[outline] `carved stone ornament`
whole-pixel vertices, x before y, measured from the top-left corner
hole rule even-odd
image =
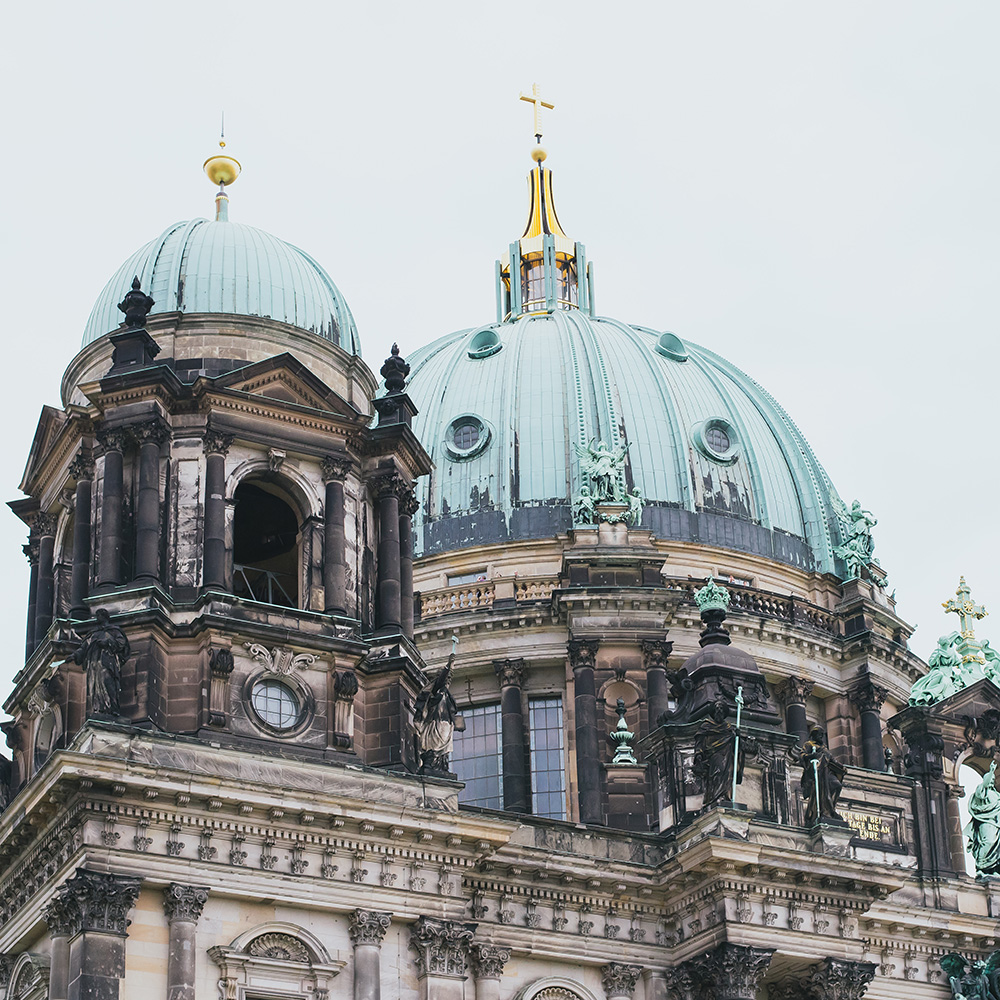
[[[774,953],[773,949],[761,949],[724,942],[713,950],[686,963],[692,966],[696,981],[711,987],[713,1000],[755,1000],[758,990]]]
[[[209,891],[208,887],[190,886],[178,883],[169,883],[164,890],[164,910],[169,922],[180,921],[187,921],[197,923],[208,897]]]
[[[350,939],[355,946],[362,945],[380,945],[391,922],[391,913],[359,908],[354,911],[350,918],[349,929]]]
[[[123,452],[129,440],[129,435],[126,428],[107,428],[97,431],[97,440],[104,452]]]
[[[351,470],[353,464],[349,458],[332,456],[325,456],[321,465],[321,473],[324,482],[335,481],[344,481]]]
[[[227,677],[233,672],[235,664],[233,655],[230,648],[211,648],[209,655],[209,665],[213,676]]]
[[[356,673],[351,670],[345,670],[337,673],[335,677],[335,693],[338,699],[345,701],[353,701],[359,690],[359,684]]]
[[[393,470],[379,473],[369,479],[369,485],[376,499],[380,500],[391,497],[399,498],[401,492],[406,485],[397,472]]]
[[[288,934],[270,932],[262,935],[251,942],[245,951],[252,956],[292,962],[309,963],[311,958],[309,950],[302,942]]]
[[[642,640],[641,645],[644,670],[657,669],[667,669],[668,660],[673,648],[673,642],[661,640]]]
[[[494,945],[475,942],[470,945],[470,952],[473,971],[475,979],[494,979],[498,980],[502,978],[505,965],[511,955],[510,949]]]
[[[888,693],[887,689],[866,680],[849,692],[849,698],[857,707],[860,712],[880,712]]]
[[[571,667],[575,670],[583,668],[593,669],[596,664],[596,657],[599,646],[599,640],[593,639],[571,639],[567,646]]]
[[[317,655],[306,653],[295,654],[292,650],[279,647],[269,650],[258,644],[249,642],[244,644],[246,648],[252,657],[263,664],[266,671],[286,676],[296,669],[302,669],[311,665],[318,659]]]
[[[9,954],[0,955],[0,989],[5,989],[9,984],[16,957]]]
[[[154,419],[131,425],[128,429],[132,436],[140,446],[144,444],[161,444],[170,438],[170,428],[160,420]]]
[[[811,972],[807,981],[807,994],[810,1000],[861,1000],[875,975],[876,965],[871,962],[859,962],[828,958]]]
[[[524,658],[516,658],[512,659],[497,659],[492,662],[501,688],[510,687],[522,687],[524,672]]]
[[[814,686],[814,682],[806,678],[800,677],[789,677],[777,686],[775,690],[776,695],[783,707],[787,708],[789,705],[796,704],[805,705],[808,698]]]
[[[83,481],[89,481],[93,480],[94,472],[94,460],[92,454],[80,450],[71,462],[68,469],[69,476],[78,482]]]
[[[615,998],[626,998],[630,1000],[633,995],[638,978],[642,971],[642,967],[628,964],[614,962],[603,966],[601,970],[603,987],[608,1000]]]
[[[65,896],[55,895],[43,910],[42,916],[47,925],[52,936],[67,936],[73,931],[75,921],[74,917],[75,909],[69,902]]]
[[[41,513],[36,514],[32,527],[39,537],[55,536],[58,522],[58,515],[53,513]]]
[[[204,441],[204,450],[207,455],[217,454],[226,455],[234,439],[233,434],[225,434],[213,429],[206,430]]]
[[[60,888],[58,896],[66,905],[65,916],[68,921],[69,933],[74,934],[81,931],[95,931],[125,936],[129,925],[128,914],[135,903],[142,883],[142,878],[89,871],[82,868]]]
[[[678,966],[664,969],[666,988],[666,993],[668,1000],[701,1000],[704,996],[700,981],[696,979],[690,962]]]
[[[988,709],[979,717],[963,716],[965,747],[971,749],[974,756],[988,759],[995,755],[1000,754],[1000,710],[994,709]]]
[[[416,513],[420,506],[415,487],[411,484],[404,483],[400,488],[399,495],[399,510],[401,515],[411,517]]]
[[[448,921],[443,921],[421,916],[411,928],[410,943],[417,953],[417,963],[420,975],[465,977],[468,951],[477,925]]]

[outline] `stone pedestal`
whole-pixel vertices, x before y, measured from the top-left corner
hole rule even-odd
[[[380,968],[380,950],[382,941],[391,921],[391,913],[357,908],[351,916],[349,930],[352,943],[354,947],[354,1000],[380,1000],[381,973]]]
[[[208,888],[171,883],[164,889],[164,909],[168,918],[169,928],[167,975],[167,1000],[195,1000],[196,946],[196,926],[208,896]]]
[[[646,789],[646,764],[624,765],[606,764],[605,768],[608,802],[608,825],[614,828],[636,832],[648,832],[649,826],[647,815],[645,795]]]

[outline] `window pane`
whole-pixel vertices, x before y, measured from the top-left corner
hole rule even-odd
[[[547,818],[566,819],[565,791],[566,787],[565,776],[562,701],[561,697],[533,699],[529,701],[529,717],[533,814]]]
[[[502,784],[502,758],[500,737],[501,717],[499,704],[462,709],[461,713],[466,723],[466,731],[455,732],[451,767],[466,784],[460,795],[460,801],[466,804],[488,808],[503,809]]]

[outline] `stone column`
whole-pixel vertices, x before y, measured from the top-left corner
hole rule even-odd
[[[643,640],[641,646],[644,666],[646,674],[646,684],[648,727],[650,734],[658,728],[660,717],[668,710],[669,688],[667,677],[667,663],[673,647],[673,642],[658,640]]]
[[[500,684],[501,696],[501,734],[503,781],[503,801],[505,810],[526,813],[530,811],[530,788],[525,747],[525,732],[521,689],[523,681],[524,658],[494,660],[493,665]]]
[[[325,614],[347,616],[344,480],[352,467],[348,459],[329,456],[322,462],[322,473],[325,484],[325,528],[323,569]]]
[[[420,507],[413,484],[406,484],[401,487],[399,502],[400,579],[401,628],[404,636],[412,640],[414,636],[413,548],[413,537],[412,516]]]
[[[946,783],[946,809],[950,848],[952,859],[952,867],[955,872],[959,873],[965,870],[966,858],[966,843],[963,834],[963,824],[959,800],[967,795],[963,785]]]
[[[637,980],[642,971],[640,966],[614,962],[603,966],[601,970],[603,986],[607,1000],[632,1000]]]
[[[376,632],[381,635],[394,634],[400,631],[401,608],[399,522],[399,476],[394,472],[379,474],[371,480],[377,503],[378,534],[376,588]]]
[[[601,824],[603,820],[601,778],[602,772],[599,750],[595,674],[596,656],[599,644],[599,640],[571,640],[568,645],[569,657],[574,676],[577,779],[580,823]]]
[[[827,958],[811,971],[806,982],[811,1000],[860,1000],[866,993],[869,985],[874,977],[876,969],[875,963],[851,961],[831,958]]]
[[[76,481],[74,511],[73,561],[71,583],[71,616],[75,619],[84,619],[91,615],[85,601],[89,593],[91,565],[92,491],[94,469],[93,457],[84,452],[79,452],[71,464],[68,472]]]
[[[169,931],[167,970],[167,1000],[195,1000],[196,964],[196,927],[209,893],[208,887],[191,886],[170,882],[164,890],[164,909],[168,919]]]
[[[99,548],[98,585],[102,587],[116,587],[122,583],[121,561],[122,543],[123,470],[123,455],[127,433],[121,428],[99,431],[97,436],[104,453],[104,461]]]
[[[90,871],[82,868],[62,886],[58,897],[66,902],[69,925],[69,964],[67,1000],[118,1000],[121,980],[125,973],[125,944],[129,922],[128,914],[137,899],[142,878]]]
[[[381,973],[380,968],[380,947],[391,921],[391,913],[357,908],[350,917],[349,932],[354,949],[354,1000],[380,1000]]]
[[[39,513],[35,518],[33,526],[37,533],[39,541],[38,568],[34,637],[36,646],[42,642],[52,623],[54,615],[55,592],[54,569],[54,546],[57,521],[56,515],[47,513]]]
[[[233,436],[209,429],[205,434],[206,472],[204,515],[204,555],[203,582],[205,588],[226,590],[226,535],[225,466],[226,456],[233,440]]]
[[[863,766],[868,769],[885,771],[885,763],[880,712],[888,693],[887,689],[875,684],[869,680],[866,680],[849,692],[850,700],[857,706],[860,716]]]
[[[148,583],[157,581],[160,576],[160,449],[163,442],[169,439],[169,429],[159,420],[151,420],[133,426],[129,429],[139,446],[138,488],[136,512],[136,543],[135,578],[139,581]]]
[[[467,977],[468,950],[477,925],[473,923],[463,923],[439,920],[421,916],[411,928],[410,946],[416,951],[419,982],[419,1000],[464,1000],[464,984]]]
[[[33,526],[29,532],[29,542],[21,548],[28,561],[30,570],[26,629],[25,660],[29,659],[36,646],[35,633],[37,603],[39,539]]]
[[[475,942],[470,945],[470,954],[475,982],[475,1000],[500,1000],[500,982],[502,978],[505,964],[510,958],[511,953],[509,949],[494,945]]]
[[[757,993],[774,953],[773,949],[761,949],[724,942],[712,950],[667,971],[668,989],[694,990],[686,994],[701,1000],[756,1000]]]
[[[796,736],[803,744],[808,738],[808,723],[805,705],[814,685],[812,681],[802,677],[789,677],[777,687],[776,693],[785,710],[786,733]]]
[[[48,926],[51,938],[48,1000],[68,1000],[69,972],[69,936],[73,928],[73,913],[64,897],[57,895],[52,898],[43,911],[43,919]]]

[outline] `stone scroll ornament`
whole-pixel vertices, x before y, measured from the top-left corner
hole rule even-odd
[[[1000,1000],[1000,952],[994,952],[987,959],[970,961],[963,955],[956,953],[948,953],[940,958],[939,963],[947,978],[952,992],[953,1000]]]
[[[595,438],[586,446],[574,445],[580,466],[580,474],[583,481],[579,493],[573,497],[573,519],[576,524],[593,524],[603,521],[610,523],[630,523],[636,526],[642,518],[643,497],[637,486],[627,493],[623,484],[624,461],[630,445],[619,445],[613,449]]]
[[[847,769],[833,755],[826,745],[826,734],[820,726],[812,726],[808,739],[803,747],[796,746],[789,751],[789,756],[793,762],[802,765],[801,791],[804,801],[806,826],[810,828],[820,823],[845,826],[846,822],[836,811],[837,803],[843,788],[843,782]]]
[[[422,773],[433,772],[448,772],[455,730],[464,731],[465,726],[449,688],[452,677],[457,639],[453,637],[453,649],[445,666],[433,681],[423,689],[417,697],[414,707],[413,724]]]
[[[964,831],[968,841],[968,850],[972,855],[979,875],[1000,875],[1000,793],[995,784],[997,762],[994,761],[971,797],[968,805],[970,820]]]
[[[117,717],[121,715],[121,675],[123,666],[130,654],[129,643],[123,631],[117,626],[111,623],[108,611],[102,608],[95,613],[96,625],[83,639],[74,656],[74,662],[85,667],[87,678],[87,702],[89,715]]]

